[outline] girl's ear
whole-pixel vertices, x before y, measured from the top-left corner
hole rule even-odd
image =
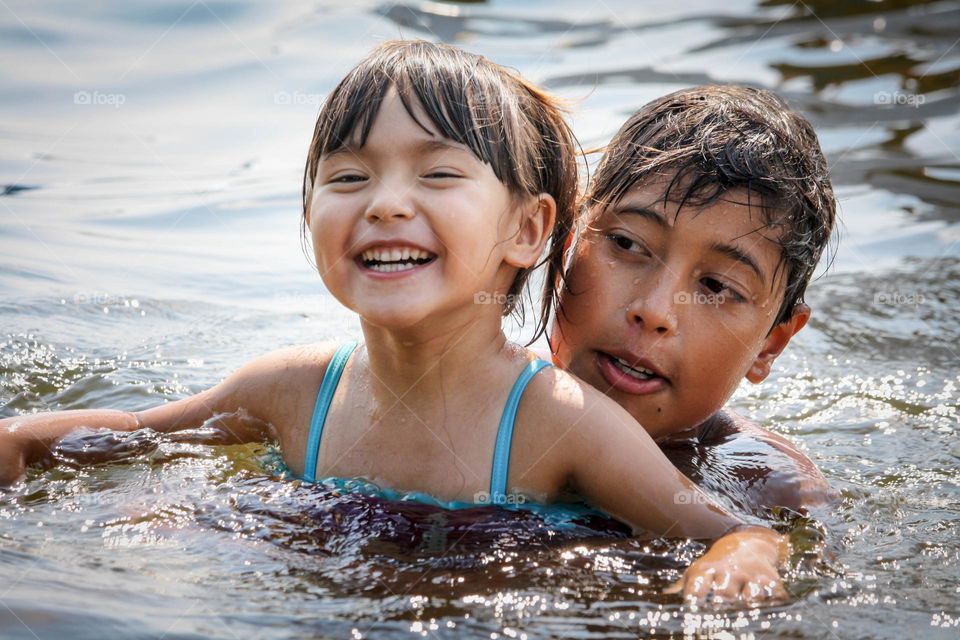
[[[509,265],[519,268],[528,268],[537,263],[553,230],[556,217],[557,206],[553,197],[547,193],[542,193],[537,196],[534,208],[527,206],[522,207],[518,231],[508,239],[505,260]]]
[[[765,340],[762,350],[758,354],[746,375],[747,380],[755,384],[762,382],[769,374],[773,363],[787,345],[793,336],[805,326],[811,315],[810,306],[801,303],[796,306],[790,318],[774,326]]]

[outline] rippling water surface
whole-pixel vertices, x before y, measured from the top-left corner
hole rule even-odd
[[[785,522],[812,545],[825,528],[834,558],[800,566],[792,581],[793,604],[738,613],[691,611],[660,592],[701,548],[697,543],[642,542],[603,525],[556,529],[530,514],[482,510],[448,512],[290,482],[269,473],[271,454],[264,446],[226,446],[203,430],[164,439],[141,432],[100,443],[114,462],[81,467],[85,434],[64,443],[46,465],[31,470],[25,488],[0,497],[0,631],[4,638],[381,637],[588,638],[692,635],[836,638],[956,637],[960,623],[960,570],[957,421],[960,203],[960,5],[901,1],[586,2],[405,3],[196,2],[4,3],[0,9],[0,401],[2,417],[41,410],[99,407],[138,409],[203,390],[249,359],[279,346],[357,335],[357,322],[328,296],[301,250],[298,227],[300,172],[319,102],[345,71],[379,41],[399,36],[446,40],[486,54],[574,101],[574,126],[585,147],[604,143],[631,111],[656,95],[697,82],[739,82],[775,88],[814,121],[828,155],[841,202],[842,238],[831,270],[809,290],[814,317],[763,386],[741,388],[732,405],[800,443],[844,496],[842,502],[817,523]]]

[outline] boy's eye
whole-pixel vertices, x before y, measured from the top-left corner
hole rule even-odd
[[[714,278],[706,277],[701,279],[701,283],[713,294],[721,295],[726,298],[727,297],[736,302],[741,302],[745,300],[745,298],[728,285]]]
[[[616,233],[611,233],[606,236],[610,240],[619,248],[625,251],[634,252],[639,252],[643,250],[643,246],[626,236]]]

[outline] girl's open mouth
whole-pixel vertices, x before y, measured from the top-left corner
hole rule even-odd
[[[432,252],[412,247],[384,247],[382,248],[373,248],[363,251],[358,258],[359,263],[365,268],[375,272],[384,274],[410,271],[433,262],[437,256]]]

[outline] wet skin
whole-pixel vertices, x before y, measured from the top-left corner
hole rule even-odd
[[[721,492],[749,511],[778,505],[798,509],[829,500],[830,488],[816,467],[792,442],[722,408],[743,378],[757,384],[766,378],[775,359],[809,317],[809,309],[801,304],[791,318],[774,326],[785,288],[783,270],[777,271],[781,253],[774,230],[769,228],[745,191],[731,191],[709,206],[682,206],[662,199],[664,180],[640,184],[610,206],[587,211],[587,226],[576,243],[551,340],[554,361],[617,401],[643,425],[679,469],[706,487]]]
[[[657,440],[664,453],[682,473],[705,489],[726,496],[743,512],[760,514],[773,507],[786,507],[796,511],[807,511],[811,508],[831,503],[836,496],[813,462],[788,439],[770,431],[733,412],[721,411],[691,432]]]

